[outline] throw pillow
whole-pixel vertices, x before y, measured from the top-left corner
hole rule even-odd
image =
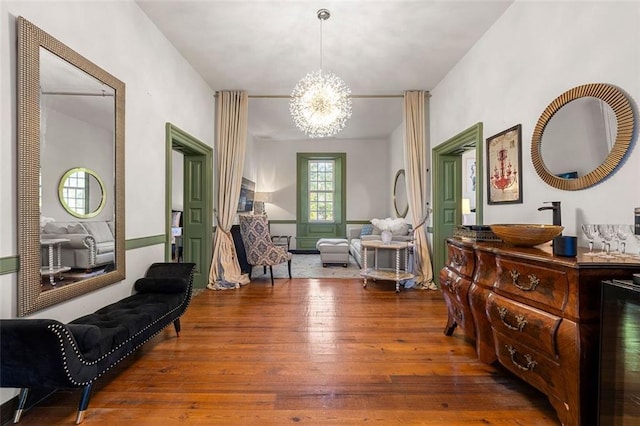
[[[373,231],[373,225],[371,224],[366,224],[362,226],[360,235],[361,237],[367,235],[372,235]]]
[[[187,280],[183,278],[159,277],[145,277],[137,279],[134,285],[135,290],[139,293],[155,293],[172,294],[185,292],[189,284]]]
[[[67,227],[68,233],[71,234],[85,234],[88,232],[87,231],[81,223],[77,223],[79,224],[72,224]]]
[[[392,234],[395,236],[402,236],[407,235],[409,229],[408,224],[404,223],[401,224],[393,229]]]
[[[67,230],[65,226],[63,225],[57,224],[54,222],[49,222],[51,223],[47,223],[44,227],[43,230],[45,234],[66,234]]]

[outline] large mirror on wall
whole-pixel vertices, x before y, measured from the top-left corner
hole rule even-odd
[[[562,94],[549,104],[540,117],[534,130],[531,147],[532,162],[539,176],[550,186],[565,190],[578,190],[587,188],[600,182],[614,172],[626,154],[633,136],[635,124],[634,110],[628,98],[622,90],[610,84],[595,83],[578,86]]]
[[[397,171],[394,180],[393,193],[393,197],[394,207],[397,217],[401,218],[405,218],[408,212],[408,207],[407,188],[405,170],[401,169]]]
[[[124,113],[125,84],[25,19],[20,16],[17,20],[18,48],[17,98],[18,102],[18,247],[20,259],[18,286],[18,316],[23,316],[108,285],[121,281],[125,278],[124,214]]]

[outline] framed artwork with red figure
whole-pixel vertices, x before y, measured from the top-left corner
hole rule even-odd
[[[522,161],[521,130],[521,123],[486,139],[487,163],[487,184],[488,204],[515,204],[523,202],[521,173]]]

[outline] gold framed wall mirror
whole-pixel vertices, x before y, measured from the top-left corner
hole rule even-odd
[[[630,101],[623,91],[612,85],[600,83],[594,83],[575,87],[563,93],[548,105],[539,118],[533,133],[531,147],[531,154],[534,167],[539,176],[550,186],[564,190],[581,190],[597,184],[613,173],[627,153],[635,129],[635,115]]]
[[[125,84],[22,17],[17,17],[18,48],[17,53],[18,70],[17,79],[18,127],[18,249],[20,260],[18,283],[18,316],[24,316],[97,289],[123,280],[125,276],[124,201],[124,124]],[[70,223],[76,225],[88,220],[107,224],[112,239],[113,255],[102,271],[72,280],[60,281],[48,286],[51,263],[44,269],[43,247],[51,245],[42,233],[44,224],[57,224]],[[92,215],[79,217],[64,209],[58,198],[58,186],[65,173],[80,163],[83,168],[94,170],[101,179],[104,199]],[[72,240],[71,236],[58,235],[62,241],[55,247],[62,249]],[[95,224],[85,223],[87,229]]]
[[[396,174],[394,180],[393,193],[393,197],[394,207],[397,217],[401,218],[405,218],[408,212],[409,207],[406,189],[407,188],[405,170],[403,169],[399,169]]]

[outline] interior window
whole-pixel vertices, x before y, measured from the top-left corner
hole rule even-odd
[[[335,215],[334,210],[335,188],[335,160],[309,160],[308,177],[308,218],[310,222],[333,222]]]
[[[70,208],[78,213],[85,214],[89,213],[87,210],[88,202],[87,202],[89,193],[88,180],[88,176],[86,172],[82,171],[77,171],[69,176],[66,180],[63,187],[63,197],[69,207]]]

